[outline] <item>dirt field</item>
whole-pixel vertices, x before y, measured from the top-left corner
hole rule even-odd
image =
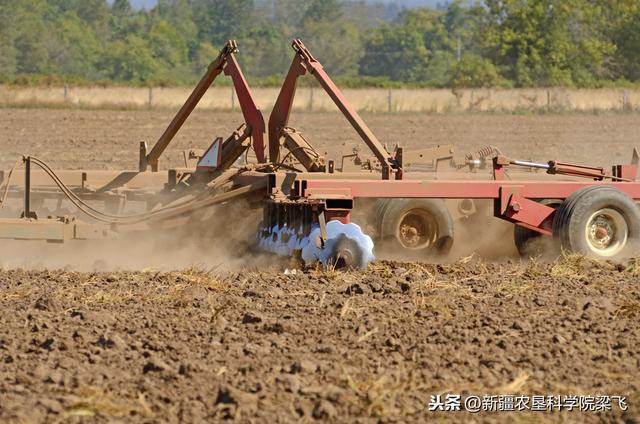
[[[492,143],[501,148],[505,154],[516,157],[544,161],[553,159],[598,165],[608,165],[615,161],[629,162],[634,145],[640,146],[640,120],[638,114],[624,114],[531,115],[527,116],[476,114],[438,115],[403,114],[375,114],[363,116],[378,138],[390,147],[398,143],[406,147],[426,147],[439,144],[454,144],[461,154]],[[70,169],[138,169],[138,143],[145,140],[151,147],[173,117],[171,112],[16,109],[0,109],[0,169],[10,167],[21,154],[32,154],[47,160],[54,166]],[[210,112],[202,111],[192,115],[163,157],[163,166],[182,166],[182,150],[189,148],[206,148],[216,136],[226,137],[243,122],[241,113]],[[301,131],[315,145],[334,156],[351,152],[351,145],[361,145],[361,152],[366,153],[366,148],[341,115],[330,113],[293,113],[290,125]]]
[[[494,263],[475,256],[446,265],[377,261],[364,273],[325,272],[309,269],[285,276],[283,264],[234,260],[234,266],[206,271],[200,269],[81,272],[73,270],[21,270],[0,257],[0,422],[211,422],[228,418],[243,422],[427,422],[639,422],[640,414],[640,267],[636,261],[618,265],[570,257],[547,263],[508,258]],[[493,143],[512,156],[543,161],[553,159],[606,165],[614,161],[627,162],[640,131],[639,115],[510,116],[461,114],[448,116],[374,115],[364,117],[382,141],[414,147],[453,142],[463,152]],[[33,153],[57,167],[111,169],[136,168],[138,141],[153,143],[171,117],[169,112],[144,112],[0,109],[0,169],[10,166],[21,153]],[[625,396],[629,407],[623,412],[616,401],[606,412],[448,413],[426,411],[431,395],[450,393],[466,395],[560,395]],[[336,114],[296,114],[290,123],[331,154],[347,151],[357,137]],[[206,146],[215,135],[226,135],[242,121],[238,114],[196,113],[168,155],[168,165],[180,165],[181,149]],[[48,253],[31,246],[20,252],[38,269]],[[101,250],[85,247],[72,253],[100,262]],[[510,243],[510,235],[487,233],[487,244]],[[130,247],[121,255],[145,257],[150,252]],[[197,255],[218,255],[212,250],[199,249]]]
[[[471,263],[439,266],[376,262],[367,273],[327,274],[310,271],[297,275],[245,272],[214,276],[195,271],[92,274],[54,271],[48,272],[3,271],[0,277],[2,288],[0,338],[2,369],[0,376],[0,422],[79,422],[79,417],[96,416],[99,422],[198,422],[234,418],[241,422],[283,422],[323,420],[331,422],[393,422],[422,421],[439,418],[444,421],[517,422],[636,422],[640,417],[640,329],[640,292],[637,267],[624,269],[572,259],[552,265]],[[624,395],[631,407],[623,413],[615,403],[611,412],[515,413],[494,414],[432,413],[425,411],[431,395],[445,392],[467,394]]]

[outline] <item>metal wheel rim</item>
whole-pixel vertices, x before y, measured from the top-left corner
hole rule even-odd
[[[396,233],[396,237],[402,246],[407,249],[418,250],[426,248],[432,244],[436,240],[437,234],[437,225],[435,220],[431,214],[421,209],[411,209],[403,214],[400,220]]]
[[[589,250],[599,256],[610,257],[617,255],[623,250],[627,243],[629,230],[628,225],[624,217],[619,211],[609,208],[604,208],[595,212],[588,218],[585,229],[585,237]]]

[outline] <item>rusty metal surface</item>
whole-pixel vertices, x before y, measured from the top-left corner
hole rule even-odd
[[[238,50],[234,41],[229,41],[224,47],[216,59],[209,65],[208,69],[196,86],[186,101],[177,113],[169,125],[157,141],[152,149],[148,154],[146,158],[146,163],[151,166],[154,171],[158,171],[158,161],[161,155],[197,105],[215,79],[222,71],[228,57]]]
[[[290,128],[286,128],[283,130],[284,142],[284,146],[289,150],[289,154],[294,156],[307,171],[312,172],[321,172],[325,171],[325,158],[319,155],[316,151],[306,139],[297,130]]]
[[[284,80],[268,121],[269,153],[269,159],[272,163],[276,163],[280,161],[280,138],[282,132],[287,125],[291,111],[296,89],[298,77],[306,73],[306,69],[302,64],[302,58],[297,54],[293,59],[287,74]]]

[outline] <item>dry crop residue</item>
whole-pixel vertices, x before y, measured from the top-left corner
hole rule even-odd
[[[348,421],[422,421],[436,417],[425,410],[430,395],[443,392],[479,394],[605,394],[626,396],[631,407],[627,412],[579,413],[480,414],[472,416],[481,422],[519,418],[529,421],[626,421],[640,420],[640,292],[637,263],[620,266],[571,257],[549,264],[523,263],[489,264],[471,259],[447,265],[422,265],[392,262],[375,262],[367,272],[340,273],[309,270],[292,275],[273,272],[207,273],[195,270],[172,272],[79,273],[58,271],[1,271],[2,296],[0,307],[0,422],[53,422],[71,417],[92,416],[100,421],[119,420],[126,422],[195,422],[226,418],[264,422],[308,420]],[[468,421],[469,415],[440,415],[444,420]]]

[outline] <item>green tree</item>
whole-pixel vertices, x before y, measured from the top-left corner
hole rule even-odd
[[[103,59],[98,65],[106,77],[119,81],[146,82],[150,82],[154,80],[161,68],[153,56],[153,52],[147,42],[143,38],[132,34],[127,36],[125,40],[117,40],[108,44]]]
[[[242,39],[249,31],[253,23],[252,20],[253,4],[253,0],[192,0],[192,4],[194,15],[194,19],[198,29],[198,36],[202,41],[206,41],[215,45],[221,45],[230,39]]]
[[[17,65],[17,51],[14,45],[16,30],[14,25],[16,12],[15,7],[12,7],[13,0],[0,0],[0,75],[6,77],[10,77],[15,74]]]
[[[456,63],[452,77],[448,83],[451,87],[456,88],[469,87],[473,88],[484,87],[493,87],[503,85],[504,81],[500,76],[496,67],[491,61],[476,54],[470,53],[463,55],[460,61]]]
[[[196,80],[224,42],[232,38],[238,40],[242,53],[239,58],[248,76],[269,77],[284,74],[291,60],[290,39],[300,37],[332,75],[355,77],[360,75],[435,86],[484,86],[494,84],[525,86],[556,85],[593,86],[609,80],[640,81],[640,3],[635,0],[454,0],[436,9],[417,8],[401,11],[397,8],[348,0],[160,0],[152,10],[134,10],[128,0],[0,0],[0,79],[9,81],[21,74],[38,75],[58,74],[69,77],[90,79],[109,78],[121,81],[143,82],[158,81],[185,83]]]
[[[49,34],[45,19],[46,13],[50,10],[44,0],[26,0],[19,2],[16,6],[16,11],[14,24],[16,29],[14,41],[14,46],[16,50],[16,69],[17,73],[50,73],[49,58],[49,53],[47,47],[47,43],[49,40]]]
[[[425,72],[425,81],[436,87],[445,87],[450,85],[457,66],[457,62],[454,53],[444,50],[438,50],[433,52],[428,62]]]
[[[158,63],[159,69],[156,77],[166,81],[180,82],[183,83],[192,79],[192,69],[188,64],[188,50],[186,41],[171,24],[166,21],[161,19],[154,23],[149,32],[147,39],[153,55],[154,60]]]
[[[148,42],[153,52],[154,57],[158,60],[163,62],[169,66],[178,66],[184,64],[188,58],[188,53],[186,41],[171,24],[164,20],[159,20],[153,24],[148,35]]]
[[[635,0],[622,0],[612,1],[602,0],[598,2],[606,15],[602,22],[606,23],[606,33],[615,45],[616,49],[612,59],[607,64],[611,79],[623,79],[636,82],[640,81],[640,4]]]
[[[305,27],[305,35],[306,45],[314,55],[332,75],[339,76],[354,76],[358,74],[359,67],[358,63],[362,55],[362,44],[360,36],[356,28],[348,22],[339,21],[308,22]],[[346,44],[345,40],[350,40]]]
[[[602,76],[606,59],[616,48],[600,32],[601,9],[592,2],[585,0],[532,0],[525,2],[518,0],[486,0],[487,24],[482,35],[489,59],[498,65],[503,76],[513,81],[519,86],[542,85],[587,85]]]
[[[365,43],[364,48],[364,55],[360,62],[360,73],[365,76],[385,76],[397,81],[415,82],[425,79],[428,57],[428,52],[424,44],[424,40],[421,33],[403,26],[385,25],[383,27],[375,31]]]
[[[241,42],[240,48],[242,52],[253,52],[250,54],[239,54],[238,59],[243,69],[247,74],[259,77],[267,77],[276,76],[281,77],[286,70],[291,59],[291,49],[288,43],[282,41],[286,39],[283,35],[280,28],[269,25],[262,25],[252,30]]]
[[[324,22],[335,22],[341,20],[343,17],[343,8],[342,3],[338,0],[311,0],[306,9],[306,11],[301,21],[302,26],[308,25],[309,23]]]
[[[68,11],[53,21],[52,25],[56,28],[48,44],[48,49],[52,70],[62,75],[91,79],[95,79],[99,76],[96,68],[96,64],[102,52],[102,46],[91,26],[83,21],[72,11]]]

